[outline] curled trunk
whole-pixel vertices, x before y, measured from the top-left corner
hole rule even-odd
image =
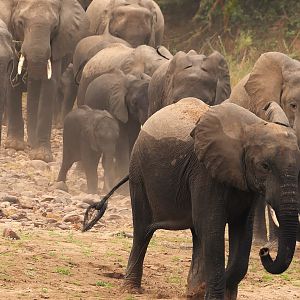
[[[285,174],[283,177],[283,184],[281,185],[280,202],[277,208],[274,207],[280,225],[279,229],[278,246],[277,257],[273,260],[270,255],[268,248],[262,248],[260,251],[260,255],[262,263],[265,269],[270,273],[275,274],[279,274],[285,271],[289,266],[293,258],[296,242],[296,238],[298,222],[298,210],[297,206],[298,186],[298,180],[296,174]]]

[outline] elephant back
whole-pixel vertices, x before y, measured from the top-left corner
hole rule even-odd
[[[176,103],[165,107],[160,110],[150,117],[143,126],[142,131],[155,138],[156,139],[171,138],[175,138],[184,141],[190,141],[191,139],[190,133],[194,127],[199,118],[209,109],[209,106],[202,101],[196,98],[189,97],[182,99]]]

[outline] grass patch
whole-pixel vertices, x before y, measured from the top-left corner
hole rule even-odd
[[[267,282],[271,282],[273,280],[273,276],[268,274],[264,274],[262,277],[262,281]]]
[[[102,281],[97,281],[95,285],[98,287],[101,287],[112,288],[113,286],[111,283]]]
[[[56,268],[55,272],[59,274],[69,276],[71,273],[70,269],[65,267],[60,267]]]

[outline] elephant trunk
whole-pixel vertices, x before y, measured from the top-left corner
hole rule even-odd
[[[52,68],[50,59],[51,57],[50,32],[50,28],[43,24],[37,24],[30,27],[25,31],[24,40],[21,51],[22,56],[21,56],[19,64],[19,74],[25,59],[27,61],[28,73],[28,77],[35,79],[46,78],[46,75],[50,79],[52,75]]]
[[[283,175],[283,183],[280,188],[280,203],[278,207],[274,207],[275,211],[277,215],[280,227],[279,226],[278,248],[277,255],[274,261],[272,259],[269,253],[269,248],[261,248],[260,253],[261,261],[265,269],[270,273],[275,274],[279,274],[285,271],[289,266],[293,258],[296,242],[296,238],[298,222],[298,209],[297,205],[298,185],[298,179],[296,174],[286,173],[288,174]]]
[[[298,118],[296,117],[294,122],[293,129],[295,130],[298,141],[299,141],[300,141],[300,120],[299,116]],[[299,145],[300,142],[298,142]]]

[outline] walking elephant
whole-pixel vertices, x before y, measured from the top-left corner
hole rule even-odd
[[[231,92],[230,83],[229,69],[224,57],[218,52],[214,52],[208,56],[198,54],[193,50],[187,53],[180,51],[169,61],[159,67],[153,75],[149,87],[149,115],[151,115],[163,107],[176,102],[181,99],[187,97],[196,97],[211,105],[220,103],[229,97]]]
[[[150,0],[94,0],[87,10],[87,14],[90,21],[90,30],[92,34],[103,34],[107,28],[110,34],[126,41],[133,47],[145,44],[153,47],[161,45],[164,32],[164,17],[158,5],[154,1]]]
[[[83,106],[71,112],[67,116],[64,123],[63,142],[63,158],[57,182],[65,182],[67,173],[74,162],[81,161],[86,174],[88,191],[90,193],[97,193],[98,183],[97,166],[102,155],[102,163],[104,171],[104,190],[110,189],[114,183],[115,178],[114,165],[114,156],[119,134],[119,129],[117,120],[110,114],[106,111],[102,110],[94,110],[86,106]]]
[[[64,60],[72,54],[78,41],[88,34],[89,23],[84,11],[77,0],[58,0],[46,1],[24,0],[17,0],[13,1],[1,1],[0,10],[6,20],[15,40],[20,41],[19,60],[18,67],[14,75],[25,78],[27,83],[27,124],[28,142],[32,149],[31,155],[32,159],[40,159],[47,162],[53,160],[50,143],[53,106],[56,98],[58,83],[64,67]],[[22,91],[21,84],[11,90],[10,101],[8,101],[8,135],[6,143],[6,147],[18,149],[24,148],[24,130],[21,101]]]
[[[263,109],[269,101],[274,101],[279,104],[277,108],[278,111],[283,110],[287,117],[291,126],[295,129],[298,140],[300,136],[300,62],[282,53],[276,52],[268,52],[261,55],[255,64],[251,72],[242,79],[233,89],[228,101],[239,105],[248,109],[263,119],[267,120],[268,118]],[[261,241],[267,241],[267,232],[265,214],[263,209],[266,205],[261,202],[261,208],[258,209],[255,219],[254,235],[256,240]],[[275,228],[273,222],[269,222],[270,226],[270,239],[274,237]]]
[[[143,270],[143,262],[147,248],[153,234],[157,229],[176,230],[190,229],[193,237],[193,254],[188,278],[187,295],[196,299],[218,300],[228,299],[233,300],[237,299],[238,285],[247,272],[252,236],[254,209],[260,194],[274,208],[280,223],[280,230],[277,253],[274,261],[269,253],[269,249],[265,247],[260,250],[261,263],[267,271],[273,274],[283,273],[289,266],[294,256],[298,218],[298,177],[300,166],[300,153],[294,131],[289,127],[267,122],[245,109],[235,104],[225,103],[211,107],[197,98],[186,98],[164,108],[150,117],[144,125],[134,147],[130,160],[129,178],[134,230],[133,245],[129,259],[125,278],[127,286],[135,289],[140,287]],[[225,269],[225,245],[224,236],[226,223],[229,228],[229,258]]]
[[[119,123],[120,132],[116,152],[116,160],[117,176],[121,177],[128,173],[129,157],[132,149],[141,127],[147,119],[148,115],[148,89],[150,78],[141,79],[129,74],[125,75],[122,71],[117,70],[102,75],[93,80],[89,85],[83,103],[94,109],[105,110],[112,114]]]
[[[86,90],[91,81],[103,74],[109,72],[113,69],[118,69],[127,74],[129,73],[133,75],[138,76],[143,73],[151,76],[159,66],[173,57],[171,53],[164,47],[155,48],[145,45],[138,46],[137,48],[133,48],[117,43],[110,46],[100,51],[88,61],[83,70],[78,90],[77,101],[79,105],[83,104]]]
[[[13,42],[12,37],[5,23],[0,19],[0,143],[1,145],[2,127],[2,121],[4,113],[4,110],[7,105],[8,92],[10,83],[10,76],[13,68],[14,52]]]

